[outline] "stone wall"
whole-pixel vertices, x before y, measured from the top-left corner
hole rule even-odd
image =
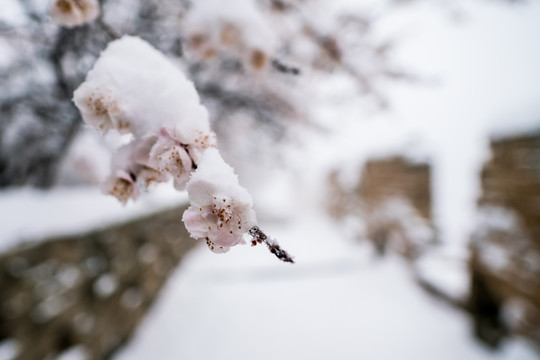
[[[384,253],[387,247],[411,260],[419,256],[426,246],[434,241],[434,232],[431,219],[430,167],[426,164],[414,164],[403,158],[397,157],[371,161],[366,164],[356,193],[363,205],[363,217],[365,221],[367,238],[371,240],[380,254]]]
[[[401,157],[394,157],[392,158],[369,161],[365,166],[363,171],[361,180],[356,191],[359,196],[369,208],[375,207],[385,199],[394,198],[400,198],[407,199],[418,213],[422,217],[427,220],[431,220],[431,177],[430,166],[425,163],[412,163]]]
[[[478,203],[479,219],[471,241],[471,257],[470,266],[473,279],[481,283],[482,288],[476,288],[473,281],[471,304],[473,310],[482,312],[482,307],[474,301],[481,291],[491,293],[492,305],[500,307],[494,316],[501,318],[494,322],[499,324],[500,331],[513,332],[525,335],[540,346],[540,134],[530,134],[524,136],[495,140],[491,144],[492,159],[484,166],[481,174],[482,190]]]
[[[18,350],[17,360],[53,359],[63,352],[77,346],[92,359],[107,359],[123,344],[128,341],[170,274],[196,242],[189,237],[180,219],[183,208],[177,208],[108,228],[85,234],[49,239],[34,245],[24,246],[0,255],[0,341],[13,343]]]
[[[346,189],[339,184],[338,177],[336,173],[330,175],[329,181],[331,189],[329,207],[330,212],[337,218],[349,215],[357,216],[363,222],[365,231],[361,236],[372,242],[378,253],[382,255],[389,248],[411,259],[419,255],[425,245],[434,241],[435,234],[431,218],[430,166],[425,163],[413,163],[401,157],[384,158],[367,162],[362,171],[362,175],[357,185],[351,189]]]
[[[441,290],[438,283],[428,282],[420,273],[415,274],[420,285],[444,301],[470,314],[475,335],[482,342],[494,348],[498,347],[506,336],[517,334],[527,338],[540,349],[540,134],[531,134],[522,136],[491,141],[492,157],[485,165],[481,173],[481,194],[478,203],[476,228],[471,236],[469,261],[463,260],[462,269],[468,273],[470,281],[469,291],[459,298]],[[432,203],[430,166],[426,164],[415,164],[399,157],[369,161],[365,166],[357,186],[349,191],[340,185],[337,173],[330,175],[331,200],[330,211],[337,217],[351,216],[360,218],[366,227],[363,236],[372,242],[381,255],[389,248],[396,250],[411,260],[417,260],[421,255],[437,260],[437,252],[426,251],[437,247],[425,247],[436,242],[431,209]]]
[[[497,140],[491,143],[492,158],[484,167],[481,175],[482,185],[482,194],[479,200],[479,205],[491,205],[495,204],[515,210],[534,239],[535,244],[540,245],[540,134]]]

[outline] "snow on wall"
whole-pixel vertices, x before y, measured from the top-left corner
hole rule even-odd
[[[45,191],[28,188],[10,189],[0,192],[0,217],[10,221],[3,221],[0,233],[0,252],[6,251],[22,243],[31,243],[54,236],[85,232],[164,209],[176,206],[187,202],[187,194],[177,192],[166,186],[156,187],[151,193],[144,194],[139,202],[125,208],[115,199],[105,196],[96,187],[59,188]]]

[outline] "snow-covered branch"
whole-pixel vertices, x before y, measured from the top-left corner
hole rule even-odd
[[[258,228],[252,199],[246,189],[240,186],[234,170],[224,161],[216,147],[216,136],[210,128],[207,111],[201,104],[193,83],[162,54],[140,38],[126,36],[110,43],[87,76],[86,81],[74,92],[74,101],[81,113],[84,121],[104,135],[111,131],[131,135],[130,142],[118,148],[113,157],[111,175],[103,185],[103,190],[125,204],[138,198],[140,187],[147,188],[154,183],[172,181],[178,191],[187,190],[191,206],[183,214],[183,220],[192,238],[205,240],[211,251],[218,253],[225,253],[233,246],[245,243],[243,237],[248,231],[256,242],[265,242],[273,254],[283,261],[292,262],[292,258]]]
[[[281,260],[285,262],[294,263],[293,257],[280,247],[279,243],[273,238],[268,237],[258,226],[253,226],[249,231],[249,233],[252,237],[252,246],[258,245],[256,244],[261,243],[265,243],[273,254]]]

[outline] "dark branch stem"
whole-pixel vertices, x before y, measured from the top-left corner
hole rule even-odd
[[[273,68],[279,72],[286,73],[284,74],[299,75],[300,73],[300,69],[296,67],[289,65],[285,64],[278,59],[274,58],[271,63]]]
[[[284,250],[280,246],[275,239],[269,237],[257,226],[253,226],[249,231],[249,233],[252,237],[252,247],[259,243],[265,243],[268,247],[271,253],[272,253],[279,259],[284,262],[294,263],[293,258]]]

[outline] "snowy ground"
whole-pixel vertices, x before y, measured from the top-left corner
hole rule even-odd
[[[500,352],[492,353],[472,339],[468,318],[427,295],[416,284],[409,268],[401,259],[392,257],[381,259],[375,258],[370,248],[351,239],[346,228],[331,221],[323,214],[305,210],[287,221],[262,223],[264,230],[278,238],[283,247],[296,256],[297,263],[292,265],[279,262],[262,246],[239,246],[224,255],[213,254],[204,246],[197,247],[181,265],[170,280],[131,342],[116,356],[116,360],[159,359],[353,359],[363,358],[372,360],[405,358],[420,359],[536,359],[537,355],[522,342],[514,340],[507,342]],[[59,189],[46,193],[33,190],[12,190],[1,193],[0,212],[7,221],[3,223],[2,249],[9,249],[22,238],[31,239],[31,235],[58,234],[80,231],[174,205],[182,201],[182,196],[173,196],[164,188],[142,199],[139,205],[121,207],[91,188]],[[84,359],[84,354],[76,349],[63,355],[62,359]],[[9,359],[10,344],[0,344],[0,359]],[[28,218],[33,219],[32,226],[28,226]]]
[[[281,264],[261,247],[252,248],[247,246],[232,249],[227,255],[215,255],[203,247],[197,248],[172,277],[158,301],[130,344],[117,356],[115,360],[165,359],[401,359],[534,359],[538,356],[523,343],[514,340],[506,343],[500,352],[491,353],[472,338],[469,321],[465,315],[449,308],[426,295],[415,283],[406,265],[399,258],[375,259],[368,247],[340,237],[340,229],[324,216],[312,215],[293,222],[267,225],[265,229],[278,237],[281,243],[296,256],[297,265]]]

